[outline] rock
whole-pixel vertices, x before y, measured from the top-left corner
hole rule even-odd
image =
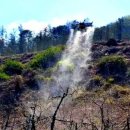
[[[129,55],[130,55],[130,47],[124,47],[122,51],[124,54]]]
[[[96,51],[98,47],[100,44],[93,44],[91,48],[91,51]]]
[[[101,57],[102,56],[103,56],[102,52],[98,51],[96,51],[91,54],[92,59],[97,59]]]
[[[107,51],[106,49],[104,53],[107,54],[105,53],[110,54],[114,54],[120,51],[120,49],[116,47],[110,47],[112,48],[108,48]]]

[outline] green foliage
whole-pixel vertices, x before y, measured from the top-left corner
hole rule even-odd
[[[23,69],[23,64],[20,62],[12,60],[7,60],[4,65],[3,70],[5,73],[10,75],[17,74],[21,74]]]
[[[57,46],[54,46],[49,48],[38,54],[30,61],[28,65],[32,68],[36,68],[34,69],[39,68],[44,68],[45,69],[49,67],[52,67],[57,60],[60,55],[65,48],[65,46],[61,45]]]
[[[68,71],[72,72],[73,71],[75,67],[74,64],[67,59],[63,60],[61,60],[57,63],[57,67],[61,67],[62,65],[62,67],[67,69]]]
[[[115,80],[113,79],[115,78],[109,77],[107,80],[108,85],[109,84],[113,84]]]
[[[117,75],[116,76],[118,75],[125,76],[127,69],[126,61],[125,61],[123,57],[115,55],[111,55],[109,56],[105,56],[100,59],[97,65],[98,73],[102,74],[104,76],[113,76]]]
[[[2,65],[4,64],[0,65],[0,73],[3,72],[3,68],[4,66]]]
[[[51,77],[39,76],[36,78],[41,81],[44,81],[44,83],[49,83],[53,81],[54,79]]]
[[[1,38],[0,43],[0,51],[1,55],[5,56],[6,55],[21,54],[31,52],[41,51],[46,49],[52,46],[64,44],[62,45],[65,45],[68,39],[70,32],[70,28],[67,27],[70,26],[70,23],[65,24],[67,25],[60,25],[56,27],[51,27],[49,26],[44,29],[35,35],[33,35],[33,32],[31,30],[25,29],[20,25],[18,30],[19,32],[19,37],[17,40],[17,36],[14,32],[10,33],[10,37],[9,39],[5,37],[6,33],[5,29],[2,27],[0,27]],[[7,44],[4,44],[5,39],[7,42]]]
[[[99,65],[103,65],[109,62],[123,63],[124,61],[123,57],[115,55],[111,55],[109,56],[105,56],[100,59],[99,64]]]
[[[0,81],[3,80],[1,81],[8,80],[10,79],[10,76],[4,73],[0,72]]]

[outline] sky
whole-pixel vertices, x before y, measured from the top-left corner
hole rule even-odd
[[[82,20],[88,17],[90,21],[93,21],[95,27],[96,26],[97,27],[102,26],[115,21],[120,17],[128,15],[130,15],[130,0],[0,0],[0,6],[1,4],[0,11],[0,26],[2,25],[8,29],[6,30],[11,30],[16,27],[20,24],[22,24],[25,29],[30,29],[37,32],[41,29],[48,25],[55,26],[61,25],[64,24],[69,21],[74,20],[76,19],[81,21]]]

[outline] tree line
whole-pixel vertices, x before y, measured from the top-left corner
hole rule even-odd
[[[60,25],[56,27],[53,27],[49,26],[43,29],[43,30],[36,34],[30,30],[26,29],[23,28],[22,25],[19,25],[18,30],[16,31],[13,30],[12,33],[8,34],[6,30],[3,26],[0,29],[0,55],[7,55],[20,54],[24,53],[40,51],[45,49],[51,46],[60,45],[66,44],[67,41],[70,33],[71,28],[75,27],[76,28],[81,22],[77,21],[78,20],[74,20],[70,22],[68,22],[64,25]],[[90,20],[86,19],[83,22],[84,23],[86,23]]]
[[[95,29],[94,37],[94,41],[105,41],[111,38],[113,38],[117,40],[118,41],[126,40],[130,40],[130,34],[129,36],[130,32],[130,16],[127,16],[120,18],[115,22],[109,24],[105,26],[100,27]]]
[[[0,29],[0,55],[8,55],[19,54],[33,52],[40,51],[45,49],[51,46],[62,44],[65,44],[68,38],[70,32],[69,25],[70,24],[65,24],[67,25],[61,25],[57,27],[53,27],[53,28],[49,26],[45,28],[45,29],[41,31],[37,34],[33,34],[35,33],[30,30],[24,29],[23,28],[21,25],[18,27],[18,36],[15,31],[14,31],[7,36],[8,35],[7,32],[3,26]]]

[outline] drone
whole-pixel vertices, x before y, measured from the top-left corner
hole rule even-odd
[[[86,30],[87,27],[92,27],[93,26],[93,22],[85,22],[87,21],[80,22],[74,21],[72,25],[71,24],[71,28],[75,30],[82,31]]]

